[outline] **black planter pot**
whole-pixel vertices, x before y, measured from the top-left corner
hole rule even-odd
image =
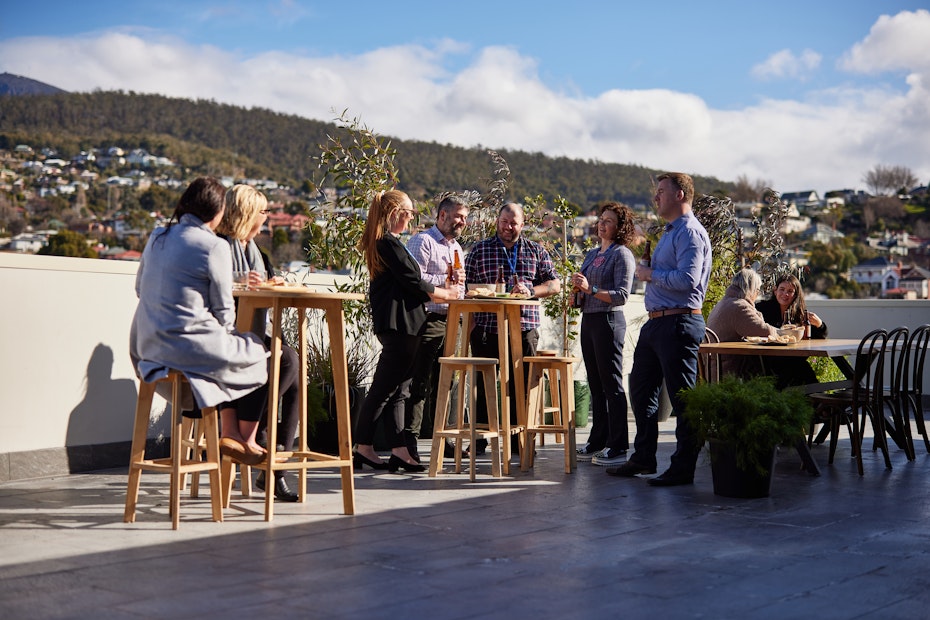
[[[767,471],[762,475],[757,470],[746,471],[738,468],[737,464],[735,446],[730,443],[710,439],[710,448],[714,493],[721,496],[735,498],[760,498],[770,496],[772,484],[775,455],[775,447],[772,448],[772,454]]]
[[[310,450],[330,454],[338,454],[338,428],[336,417],[335,401],[332,386],[325,383],[322,387],[323,397],[323,405],[328,415],[325,420],[318,421],[308,435],[308,446]],[[351,429],[354,433],[355,425],[362,403],[367,392],[366,388],[362,386],[349,386],[350,416]]]

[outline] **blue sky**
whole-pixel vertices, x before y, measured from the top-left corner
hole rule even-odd
[[[779,190],[863,188],[862,176],[876,164],[909,166],[924,184],[930,175],[930,15],[923,2],[883,1],[678,2],[473,0],[457,3],[419,1],[377,2],[257,1],[51,2],[9,4],[0,16],[0,70],[30,77],[72,91],[121,89],[263,107],[325,121],[344,108],[381,134],[469,146],[482,145],[688,171],[733,180],[740,176],[767,181]]]

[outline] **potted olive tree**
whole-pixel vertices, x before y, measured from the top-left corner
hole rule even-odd
[[[809,427],[813,409],[806,396],[798,389],[776,389],[773,377],[755,377],[747,379],[728,376],[715,383],[702,382],[680,393],[686,405],[684,414],[693,427],[701,444],[709,443],[709,447],[715,494],[729,497],[752,498],[769,496],[771,491],[772,473],[776,448],[782,444],[795,442]]]

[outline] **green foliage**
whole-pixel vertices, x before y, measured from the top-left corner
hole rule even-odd
[[[47,245],[39,250],[38,254],[45,255],[90,258],[97,258],[97,253],[93,249],[89,247],[86,237],[79,233],[65,229],[59,231],[56,235],[50,237]]]
[[[765,187],[762,200],[766,206],[752,221],[756,232],[747,239],[738,223],[732,199],[725,196],[702,195],[694,201],[693,208],[695,215],[707,231],[713,250],[713,262],[709,288],[705,301],[707,312],[723,296],[734,274],[744,266],[753,266],[763,278],[763,290],[770,290],[779,274],[790,268],[783,259],[785,242],[780,230],[787,216],[788,207],[774,190]]]
[[[684,414],[692,425],[701,443],[712,438],[732,444],[736,449],[738,466],[746,470],[765,471],[773,449],[776,445],[792,442],[804,433],[810,425],[813,409],[808,399],[800,390],[793,388],[780,390],[775,387],[774,378],[761,376],[746,380],[726,375],[717,383],[700,382],[692,388],[682,391],[681,395],[686,405]]]
[[[282,246],[290,243],[288,232],[284,227],[279,227],[274,230],[272,237],[272,246],[275,251]]]
[[[814,371],[817,378],[818,382],[825,383],[844,380],[846,378],[831,358],[818,356],[808,358],[808,361]]]

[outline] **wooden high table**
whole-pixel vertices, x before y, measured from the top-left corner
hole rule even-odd
[[[271,359],[269,375],[267,424],[268,442],[268,459],[259,467],[265,470],[266,480],[265,505],[265,521],[271,521],[273,517],[274,495],[274,470],[299,470],[299,502],[304,503],[306,494],[307,469],[339,467],[341,474],[344,511],[346,515],[354,514],[354,482],[352,462],[352,446],[343,303],[349,300],[364,301],[364,295],[351,293],[318,292],[303,286],[280,285],[233,291],[238,300],[237,329],[241,332],[251,331],[253,313],[260,309],[269,309],[272,322]],[[307,407],[307,363],[305,309],[319,309],[324,311],[329,333],[339,442],[339,455],[331,455],[309,451],[307,443],[306,415]],[[277,453],[277,424],[279,396],[280,355],[282,346],[282,315],[285,308],[297,309],[298,341],[296,345],[300,361],[300,418],[297,450]]]
[[[854,378],[854,369],[845,356],[856,354],[861,341],[857,339],[813,339],[782,345],[757,344],[748,342],[701,343],[699,351],[703,353],[726,355],[749,355],[781,357],[830,357],[848,380],[844,381],[810,384],[801,387],[807,394],[832,389],[850,387]],[[795,446],[808,472],[815,475],[821,474],[819,468],[810,453],[806,441],[802,439]]]
[[[447,328],[444,347],[444,357],[455,356],[460,332],[460,318],[464,334],[461,354],[468,356],[469,340],[472,325],[470,319],[472,314],[479,312],[495,314],[497,318],[501,408],[501,430],[507,437],[503,442],[503,474],[509,474],[511,453],[510,439],[511,434],[509,384],[513,380],[515,389],[517,426],[519,430],[525,429],[527,417],[523,355],[520,324],[521,311],[524,306],[540,306],[539,299],[523,298],[494,298],[474,297],[448,301]],[[524,450],[524,436],[520,434],[520,445]],[[436,415],[447,415],[447,412],[436,412]]]
[[[758,344],[746,342],[701,343],[699,352],[706,353],[728,355],[751,355],[781,357],[831,357],[848,381],[811,384],[802,388],[808,393],[843,387],[850,387],[854,376],[854,369],[845,356],[856,354],[861,341],[857,339],[843,339],[829,338],[804,340],[796,343],[781,345]]]

